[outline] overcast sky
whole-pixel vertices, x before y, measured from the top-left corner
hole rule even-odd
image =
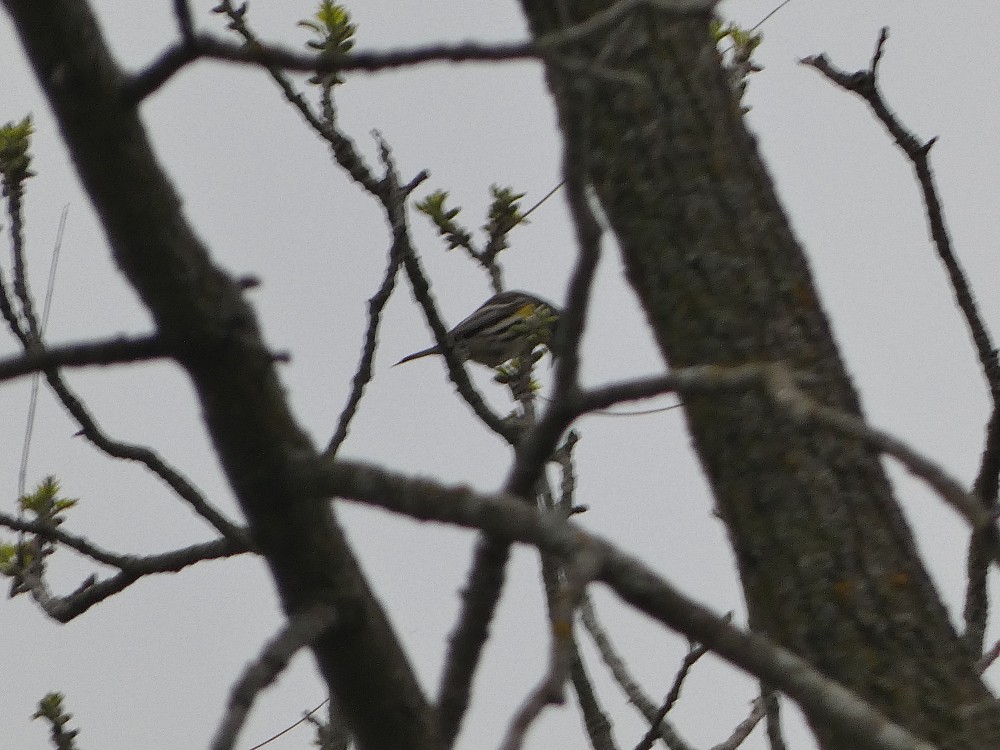
[[[808,258],[870,419],[934,456],[967,483],[975,476],[988,403],[972,347],[931,245],[910,168],[861,103],[795,61],[824,50],[843,69],[867,67],[880,26],[891,28],[880,78],[889,104],[920,137],[940,136],[932,160],[957,248],[989,325],[1000,329],[1000,297],[995,293],[998,159],[995,41],[996,4],[794,0],[766,23],[758,59],[766,68],[750,82],[750,120]],[[185,201],[186,213],[223,268],[264,280],[251,295],[270,345],[293,356],[282,371],[297,417],[318,443],[326,444],[349,389],[364,326],[365,302],[379,284],[390,236],[376,204],[352,185],[261,70],[198,62],[142,105],[155,148]],[[27,720],[46,691],[64,691],[83,749],[194,748],[208,744],[233,679],[281,623],[272,585],[262,565],[246,556],[144,581],[63,627],[47,620],[26,596],[0,602],[0,728],[6,748],[47,748],[46,727]],[[353,74],[338,93],[342,125],[370,157],[377,128],[391,145],[405,180],[425,167],[432,175],[419,194],[446,188],[473,230],[482,224],[490,183],[512,185],[534,202],[559,181],[559,140],[538,63],[437,65],[373,75]],[[627,547],[681,588],[743,623],[744,609],[724,531],[717,519],[678,410],[644,417],[589,417],[580,423],[578,502],[591,506],[580,522]],[[0,123],[33,113],[37,130],[26,211],[32,281],[41,294],[62,208],[69,213],[49,329],[50,342],[69,342],[150,330],[149,319],[119,275],[6,16],[0,13]],[[398,358],[432,341],[405,284],[388,307],[373,380],[343,453],[445,481],[494,490],[504,478],[510,452],[476,422],[433,358],[390,369]],[[29,485],[52,473],[79,503],[66,528],[123,553],[165,551],[211,537],[205,525],[140,468],[109,461],[80,439],[60,406],[42,391],[30,463]],[[429,690],[434,690],[474,536],[415,524],[346,504],[340,510],[361,558]],[[112,436],[151,445],[232,516],[238,513],[202,428],[190,387],[176,368],[160,365],[68,373],[68,379]],[[534,553],[518,553],[459,747],[497,746],[512,712],[542,673],[547,634]],[[360,49],[386,49],[440,41],[525,39],[527,34],[516,2],[367,0],[352,5]],[[608,242],[584,345],[584,378],[594,384],[663,368]],[[575,252],[562,196],[556,196],[511,235],[513,249],[504,255],[508,283],[561,303]],[[754,685],[708,658],[693,671],[673,718],[694,747],[705,748],[724,739],[749,708]],[[892,477],[942,594],[955,614],[960,612],[965,558],[963,525],[935,498],[893,466]],[[666,693],[687,643],[596,591],[600,611],[645,688],[658,700]],[[111,47],[130,70],[143,66],[176,36],[168,1],[95,2]],[[446,319],[455,323],[488,296],[487,278],[458,252],[447,253],[421,216],[411,217],[418,246]],[[325,697],[308,656],[302,656],[254,711],[239,747],[248,748],[283,728]],[[13,512],[28,390],[27,381],[0,386],[0,504]],[[313,2],[255,0],[248,18],[264,38],[299,46],[308,36],[294,24],[314,11]],[[580,636],[621,747],[632,747],[645,728]],[[584,742],[573,704],[547,713],[529,738],[529,748],[581,748]],[[50,561],[54,587],[67,594],[93,567],[62,551]],[[776,6],[778,0],[733,0],[722,5],[725,16],[751,26]],[[509,409],[508,396],[479,368],[476,379],[497,409]],[[223,31],[212,2],[194,2],[199,28]],[[269,746],[275,750],[308,747],[312,734],[302,727]],[[0,356],[16,352],[13,339],[0,337]],[[805,747],[801,728],[790,721],[794,747]],[[765,747],[759,732],[746,747]]]

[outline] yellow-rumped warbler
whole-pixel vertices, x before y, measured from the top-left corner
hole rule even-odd
[[[553,305],[523,291],[506,291],[493,296],[449,332],[449,337],[456,353],[463,360],[471,360],[494,368],[515,357],[529,354],[536,346],[550,344],[559,313]],[[436,345],[407,356],[400,360],[397,365],[419,358],[443,353],[440,346]]]

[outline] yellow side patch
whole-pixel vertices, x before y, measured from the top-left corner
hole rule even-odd
[[[521,318],[529,318],[533,316],[534,312],[534,305],[530,303],[526,303],[516,311],[516,315]]]

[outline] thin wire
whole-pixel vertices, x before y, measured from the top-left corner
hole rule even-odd
[[[525,221],[527,217],[537,209],[556,193],[565,184],[565,180],[561,181],[544,196],[525,212],[521,215],[519,223]]]
[[[256,745],[247,750],[258,750],[268,744],[279,738],[299,725],[309,720],[310,717],[328,703],[329,697],[320,704],[310,711],[303,715],[303,717],[293,724],[287,727],[271,737]]]
[[[780,4],[768,13],[747,31],[751,32],[754,31],[793,0],[784,0]]]
[[[784,0],[779,5],[774,8],[763,17],[755,24],[747,30],[747,33],[751,33],[757,29],[793,0]],[[726,54],[734,48],[736,44],[734,44],[721,51],[722,54]]]
[[[35,372],[31,380],[31,389],[18,480],[18,497],[24,497],[26,490],[26,483],[31,443],[35,418],[40,380],[40,373]],[[51,261],[39,331],[40,335],[44,333],[50,312],[54,289],[56,273],[69,208],[67,204],[62,211]]]
[[[629,417],[634,416],[644,416],[656,414],[680,408],[684,403],[679,402],[662,407],[655,407],[646,409],[623,411],[613,411],[609,409],[598,409],[586,412],[585,416]],[[539,395],[538,398],[547,403],[551,403],[551,399],[544,396]]]
[[[679,408],[684,404],[676,403],[663,407],[658,407],[654,408],[630,411],[613,411],[605,409],[592,411],[587,413],[589,415],[617,417],[645,416],[660,413]]]

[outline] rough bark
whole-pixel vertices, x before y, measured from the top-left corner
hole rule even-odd
[[[329,503],[303,496],[295,482],[297,463],[318,457],[315,450],[292,417],[254,315],[237,284],[213,264],[181,212],[181,202],[156,159],[135,106],[126,97],[127,79],[111,56],[88,5],[81,0],[3,0],[55,114],[81,180],[106,231],[117,264],[152,313],[158,331],[193,380],[216,451],[250,525],[256,545],[271,567],[285,611],[292,613],[317,602],[336,605],[337,620],[313,647],[320,668],[362,748],[439,748],[433,716],[390,625],[351,554]]]
[[[807,389],[818,401],[860,416],[859,401],[839,354],[802,250],[795,239],[734,98],[710,36],[708,14],[680,17],[644,6],[550,56],[547,70],[563,133],[587,154],[589,178],[619,240],[630,282],[643,305],[663,356],[674,366],[781,361],[813,377]],[[685,406],[688,426],[734,548],[752,625],[866,698],[897,722],[944,748],[997,747],[996,710],[926,573],[876,454],[858,442],[826,431],[795,426],[760,395],[690,398]],[[613,5],[605,0],[522,0],[536,39],[582,22]],[[826,748],[850,747],[814,721],[814,728]]]

